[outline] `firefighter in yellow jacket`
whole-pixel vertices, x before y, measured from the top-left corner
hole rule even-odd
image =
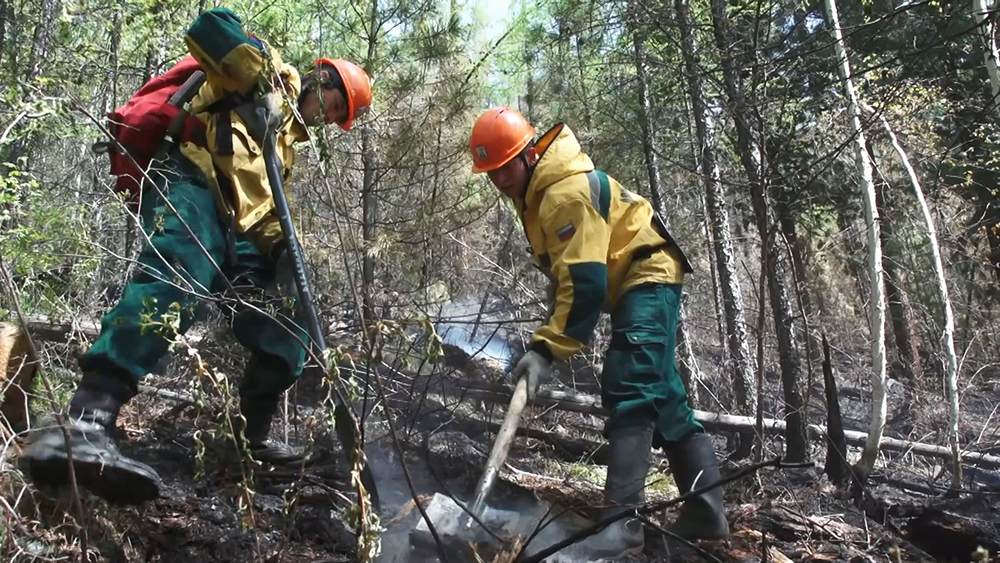
[[[161,482],[154,469],[117,451],[112,436],[120,407],[137,393],[139,381],[167,354],[174,331],[183,334],[194,322],[201,304],[199,297],[228,288],[218,270],[252,307],[237,306],[229,312],[235,337],[251,353],[240,386],[240,410],[245,422],[243,433],[252,456],[272,464],[300,460],[302,452],[269,439],[269,430],[282,394],[302,372],[308,338],[302,313],[280,296],[278,280],[291,280],[291,265],[274,208],[262,151],[264,126],[255,117],[255,109],[265,104],[277,133],[276,148],[286,180],[294,163],[294,144],[308,139],[307,126],[335,123],[346,131],[370,107],[372,96],[369,77],[359,66],[344,60],[319,59],[303,78],[266,43],[246,33],[237,16],[224,8],[201,13],[184,37],[189,50],[207,76],[191,103],[191,112],[205,127],[187,132],[151,174],[160,191],[144,188],[138,210],[149,241],[139,255],[137,273],[129,281],[118,304],[103,317],[101,335],[80,360],[83,377],[69,405],[71,454],[78,484],[113,502],[138,503],[158,497]],[[21,458],[22,468],[37,482],[58,485],[66,483],[70,456],[61,429],[43,426],[33,433]],[[275,317],[262,311],[277,310]]]
[[[535,140],[535,129],[515,110],[499,107],[483,112],[473,127],[470,143],[474,173],[486,172],[494,185],[515,204],[535,260],[554,284],[555,304],[547,321],[533,333],[527,353],[517,363],[512,374],[527,378],[531,398],[550,373],[553,360],[565,360],[586,346],[604,308],[611,311],[612,335],[602,374],[602,401],[610,413],[605,429],[611,447],[605,492],[606,510],[614,512],[641,503],[651,447],[664,448],[681,494],[720,479],[712,441],[695,419],[676,367],[674,351],[683,277],[692,269],[649,203],[595,167],[568,126],[560,123]],[[686,502],[672,531],[689,539],[715,539],[729,536],[721,489],[717,489]],[[632,518],[609,527],[591,541],[590,555],[608,559],[642,550],[643,541],[642,523]]]

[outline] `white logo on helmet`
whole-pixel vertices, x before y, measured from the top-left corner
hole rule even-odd
[[[487,154],[485,146],[477,146],[476,149],[476,153],[479,159],[483,160],[487,159]]]

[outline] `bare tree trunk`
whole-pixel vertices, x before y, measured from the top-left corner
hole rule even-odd
[[[633,29],[632,33],[637,82],[637,94],[640,102],[638,118],[642,135],[642,142],[644,158],[648,176],[652,204],[657,212],[666,219],[667,215],[661,190],[661,177],[653,131],[651,125],[652,105],[649,92],[649,76],[644,43],[645,38],[641,28],[641,23],[638,19],[637,11],[633,9],[632,25]]]
[[[880,181],[880,185],[876,192],[876,201],[880,219],[880,237],[884,252],[882,265],[884,271],[886,296],[894,343],[894,355],[896,360],[891,371],[900,379],[913,386],[919,383],[921,370],[919,353],[912,329],[912,317],[910,313],[908,299],[901,285],[902,274],[897,266],[892,238],[893,224],[884,210],[891,209],[891,204],[888,200],[888,184]],[[871,153],[869,146],[869,158]]]
[[[120,0],[113,16],[111,29],[109,30],[110,62],[107,93],[108,91],[109,98],[104,107],[107,112],[117,107],[118,95],[118,84],[120,68],[120,52],[121,36],[122,18],[124,6],[124,0]]]
[[[930,209],[926,201],[917,176],[905,152],[898,141],[885,117],[879,115],[881,123],[885,129],[907,172],[923,215],[931,251],[939,295],[941,300],[944,325],[942,338],[946,359],[946,386],[949,403],[949,440],[953,456],[953,466],[952,487],[959,490],[962,485],[962,474],[961,453],[958,436],[959,406],[957,383],[958,362],[954,342],[954,317],[935,226]],[[876,113],[870,108],[866,108],[869,112]]]
[[[49,51],[51,40],[51,35],[54,29],[56,6],[56,0],[39,0],[39,20],[34,30],[28,62],[24,77],[26,82],[30,83],[40,74],[42,62],[46,60],[49,55]]]
[[[823,359],[822,366],[824,377],[824,388],[827,405],[827,451],[824,472],[836,486],[841,486],[849,470],[847,460],[847,447],[837,390],[836,382],[833,372],[829,345],[824,332],[822,337]]]
[[[807,353],[813,366],[821,364],[823,360],[820,338],[814,321],[819,304],[814,303],[801,241],[798,235],[795,218],[790,204],[781,190],[771,190],[775,194],[774,203],[774,210],[781,231],[789,250],[791,261],[796,291],[801,301],[806,329]],[[812,391],[806,390],[807,398]]]
[[[699,397],[699,383],[701,379],[701,374],[691,342],[686,322],[686,307],[684,303],[686,299],[682,298],[682,303],[678,325],[677,338],[677,347],[680,352],[680,360],[677,365],[688,396],[688,401],[692,408],[697,408]]]
[[[728,53],[731,43],[725,0],[712,0],[712,16],[716,42],[722,62],[725,89],[736,125],[740,159],[750,184],[756,221],[762,244],[766,246],[768,287],[779,352],[786,424],[786,457],[792,461],[804,461],[807,455],[807,437],[802,412],[803,401],[799,387],[801,364],[793,335],[793,318],[783,263],[784,254],[772,227],[775,223],[767,196],[765,155],[760,142],[761,120],[754,109],[746,99],[734,60]]]
[[[764,349],[764,339],[766,335],[766,317],[765,313],[767,294],[766,274],[768,259],[767,244],[761,244],[760,268],[758,290],[758,307],[756,353],[757,366],[756,389],[756,447],[754,453],[754,462],[761,462],[764,452],[764,438],[763,425],[765,368]]]
[[[689,0],[675,0],[674,5],[682,39],[682,48],[698,144],[698,155],[706,191],[706,207],[712,225],[716,258],[724,308],[730,356],[733,362],[732,380],[738,411],[751,416],[756,410],[752,399],[754,386],[754,372],[750,355],[742,295],[736,272],[735,261],[720,171],[717,162],[712,117],[706,103],[697,45],[691,18]]]
[[[705,209],[706,215],[704,222],[705,238],[708,253],[712,287],[712,293],[714,304],[715,319],[719,344],[723,352],[723,362],[725,362],[725,355],[728,349],[725,328],[725,315],[722,303],[720,284],[719,284],[716,265],[717,257],[714,253],[715,245],[715,237],[712,231],[712,226],[710,217],[708,217],[708,206],[707,202],[703,201],[703,208]]]
[[[870,284],[870,326],[872,342],[872,356],[873,370],[872,385],[873,401],[870,427],[865,448],[857,467],[859,475],[858,481],[864,483],[873,468],[879,453],[879,446],[883,435],[887,408],[885,382],[886,376],[885,321],[885,301],[882,265],[882,254],[875,189],[863,131],[857,97],[851,75],[851,69],[841,28],[835,0],[825,0],[828,21],[834,38],[834,47],[838,62],[838,71],[843,82],[848,105],[851,133],[855,138],[855,154],[861,178],[861,190],[868,229]]]
[[[56,6],[56,0],[38,0],[39,19],[34,29],[24,79],[26,84],[32,84],[41,72],[42,64],[49,57],[51,45],[51,37],[55,28]],[[27,155],[32,141],[32,136],[23,136],[14,140],[6,161],[16,165],[21,158]]]
[[[984,46],[984,59],[990,80],[993,104],[997,104],[1000,93],[1000,69],[998,69],[998,61],[1000,57],[995,39],[996,27],[991,13],[994,8],[994,0],[973,0],[973,12],[975,20],[979,25],[980,36]],[[995,106],[992,111],[996,112]]]
[[[377,201],[375,195],[376,184],[375,179],[375,151],[371,138],[371,132],[366,124],[362,131],[362,153],[363,175],[361,199],[362,199],[362,233],[363,239],[362,278],[363,312],[365,327],[370,326],[374,318],[374,311],[373,292],[375,267],[374,252],[373,246],[375,242],[376,228]]]
[[[7,0],[0,0],[0,73],[2,73],[3,66],[2,65],[2,59],[6,44],[7,10]]]
[[[362,198],[362,231],[364,253],[362,263],[362,277],[363,319],[366,327],[370,327],[374,317],[374,302],[373,298],[375,275],[374,243],[376,238],[377,206],[378,202],[375,192],[377,188],[376,173],[376,151],[372,137],[371,125],[364,124],[362,128],[362,159],[363,171],[361,200]],[[372,0],[368,30],[368,46],[365,66],[369,73],[375,62],[379,28],[378,19],[378,4],[376,0]]]

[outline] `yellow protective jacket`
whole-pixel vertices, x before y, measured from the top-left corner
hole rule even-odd
[[[201,14],[190,27],[185,37],[188,49],[206,74],[206,80],[193,100],[191,113],[205,124],[207,147],[192,141],[182,143],[181,152],[205,174],[216,194],[216,201],[224,222],[234,219],[236,229],[254,243],[262,253],[268,254],[283,237],[277,217],[272,212],[274,207],[260,140],[254,138],[238,111],[209,111],[216,102],[237,95],[249,98],[259,91],[258,86],[271,84],[276,92],[283,88],[287,103],[283,103],[280,95],[272,93],[271,104],[281,108],[281,122],[278,127],[276,149],[287,181],[295,158],[293,143],[309,139],[303,123],[295,117],[291,104],[296,104],[301,88],[299,73],[291,66],[283,63],[278,52],[264,42],[246,34],[238,17],[227,9],[212,9]],[[280,76],[280,82],[273,74],[275,69]]]
[[[532,334],[531,348],[551,358],[565,360],[587,345],[603,309],[612,310],[619,298],[630,289],[644,283],[682,284],[684,273],[692,271],[681,250],[654,216],[654,210],[647,200],[621,186],[617,181],[595,168],[568,126],[559,124],[541,136],[535,146],[539,156],[523,200],[516,203],[534,257],[555,285],[555,303],[548,321]]]

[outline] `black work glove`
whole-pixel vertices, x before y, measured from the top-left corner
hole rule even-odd
[[[515,382],[524,377],[527,381],[527,392],[529,400],[534,400],[536,394],[542,383],[544,383],[550,380],[552,371],[551,361],[542,354],[534,350],[529,350],[518,362],[515,366],[512,372],[512,378]]]

